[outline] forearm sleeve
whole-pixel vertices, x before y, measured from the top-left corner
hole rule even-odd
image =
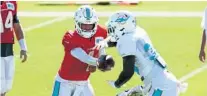
[[[135,57],[134,55],[131,55],[123,57],[123,70],[120,74],[118,78],[115,82],[115,86],[119,88],[120,87],[124,84],[129,80],[131,80],[129,79],[133,76],[134,72]]]
[[[71,55],[76,58],[82,62],[87,63],[87,64],[96,66],[97,64],[97,58],[95,58],[89,55],[81,48],[75,48],[71,50]]]

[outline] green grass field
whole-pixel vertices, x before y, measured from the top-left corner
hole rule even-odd
[[[70,29],[71,30],[75,29],[74,28],[73,18],[68,18],[68,19],[58,22],[36,29],[26,32],[26,38],[28,47],[28,51],[29,57],[27,63],[20,63],[19,56],[19,45],[15,43],[16,65],[16,70],[13,88],[8,94],[8,96],[51,96],[53,86],[54,78],[58,70],[63,58],[63,47],[61,44],[61,40],[66,30]],[[200,46],[202,31],[200,27],[201,18],[197,17],[172,17],[168,18],[160,17],[140,17],[137,21],[140,26],[146,29],[154,45],[158,51],[168,63],[168,69],[174,73],[178,79],[185,75],[202,65],[198,58],[198,54],[200,49]],[[125,86],[120,89],[114,89],[106,84],[106,80],[116,80],[119,74],[122,69],[122,61],[115,48],[110,48],[106,50],[110,54],[115,58],[116,62],[115,68],[112,71],[104,73],[98,71],[94,73],[90,76],[90,80],[92,84],[95,91],[96,96],[115,96],[116,93],[136,85],[142,84],[139,77],[135,75],[133,77]],[[148,11],[190,11],[202,12],[207,4],[206,2],[142,2],[141,5],[130,7],[127,6],[127,9],[135,11],[137,10]],[[207,96],[207,75],[206,77],[207,71],[204,71],[186,81],[189,85],[187,92],[180,96]],[[19,11],[57,11],[58,8],[64,8],[60,11],[73,11],[78,7],[73,5],[72,7],[68,6],[57,6],[49,7],[43,6],[39,7],[35,2],[20,2],[19,5],[20,6]],[[40,17],[20,17],[21,22],[23,27],[26,28],[52,19],[54,18]],[[106,7],[102,6],[94,6],[100,11],[105,10]],[[108,9],[115,8],[112,10],[118,10],[119,6],[107,6]],[[100,18],[100,24],[104,24],[108,18]],[[44,7],[44,10],[40,9]]]
[[[115,5],[111,5],[110,7],[106,6],[93,5],[94,8],[99,11],[113,11],[122,9],[134,11],[142,11],[140,10],[149,11],[198,11],[202,10],[206,7],[207,3],[207,2],[203,1],[198,2],[192,1],[187,2],[181,1],[174,1],[169,2],[169,1],[164,2],[150,1],[144,1],[146,2],[142,2],[137,6],[124,6],[118,7]],[[19,10],[32,11],[73,11],[75,10],[80,6],[78,5],[60,6],[56,7],[52,6],[39,6],[40,1],[38,2],[26,2],[22,1],[18,3],[20,4],[19,9]]]

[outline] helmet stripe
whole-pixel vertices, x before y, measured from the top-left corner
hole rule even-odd
[[[87,20],[90,20],[91,16],[91,13],[89,8],[86,8],[86,16]]]

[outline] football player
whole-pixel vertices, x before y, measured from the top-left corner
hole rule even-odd
[[[207,20],[206,22],[207,14],[207,7],[204,12],[203,18],[201,24],[201,25],[203,29],[203,33],[201,47],[199,57],[200,61],[205,62],[206,58],[205,49],[206,41],[206,37],[207,33],[206,35],[207,25]]]
[[[87,5],[83,5],[76,11],[74,16],[75,26],[75,30],[73,31],[67,31],[64,36],[62,40],[62,43],[64,47],[65,55],[58,73],[56,76],[56,78],[55,82],[52,96],[94,96],[94,92],[92,87],[88,79],[89,79],[90,74],[96,70],[96,65],[102,71],[110,70],[114,65],[113,64],[115,63],[109,63],[109,67],[108,65],[100,65],[102,61],[106,62],[110,61],[111,56],[105,55],[105,50],[103,49],[97,50],[93,50],[92,48],[101,41],[105,39],[107,35],[107,33],[106,29],[98,24],[98,17],[95,11],[92,7]]]
[[[0,44],[1,42],[1,86],[0,88],[1,96],[5,96],[6,92],[7,92],[12,88],[12,84],[14,75],[14,67],[15,69],[14,60],[13,52],[14,36],[14,31],[20,45],[21,50],[20,51],[20,58],[22,58],[23,56],[22,62],[25,62],[27,59],[27,48],[22,29],[20,22],[17,15],[17,5],[16,1],[0,1],[1,2],[0,9],[1,13],[0,18],[0,30],[1,36],[0,34],[1,39]]]
[[[114,13],[109,19],[107,25],[108,29],[108,33],[110,37],[103,41],[98,45],[100,48],[108,46],[110,47],[115,46],[122,57],[123,59],[123,69],[118,78],[115,82],[111,80],[107,82],[114,88],[119,88],[128,81],[129,81],[132,76],[133,76],[135,69],[140,76],[142,81],[144,82],[144,86],[138,86],[125,91],[117,95],[118,96],[145,96],[143,95],[152,96],[177,96],[179,95],[179,91],[185,91],[187,87],[186,83],[184,84],[177,80],[175,76],[170,72],[166,69],[166,63],[163,59],[158,53],[153,46],[150,39],[145,31],[145,30],[138,26],[137,25],[135,17],[128,11],[121,11]]]

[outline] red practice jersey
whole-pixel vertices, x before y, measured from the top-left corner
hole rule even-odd
[[[13,18],[15,14],[16,16],[17,12],[17,5],[16,1],[1,1],[1,5],[0,6],[1,10],[0,21],[0,30],[1,36],[0,34],[1,39],[0,43],[14,43],[14,39],[13,26]]]
[[[84,38],[79,35],[76,31],[72,32],[66,32],[66,33],[63,38],[62,43],[64,47],[65,51],[65,55],[60,69],[59,72],[60,77],[66,80],[71,80],[78,81],[87,80],[90,74],[90,72],[86,71],[88,66],[88,64],[82,62],[71,55],[71,50],[78,47],[83,49],[86,53],[91,55],[94,57],[98,57],[99,53],[98,54],[98,50],[94,51],[89,50],[94,47],[99,41],[104,39],[107,37],[107,33],[106,29],[98,25],[97,32],[90,38]]]

